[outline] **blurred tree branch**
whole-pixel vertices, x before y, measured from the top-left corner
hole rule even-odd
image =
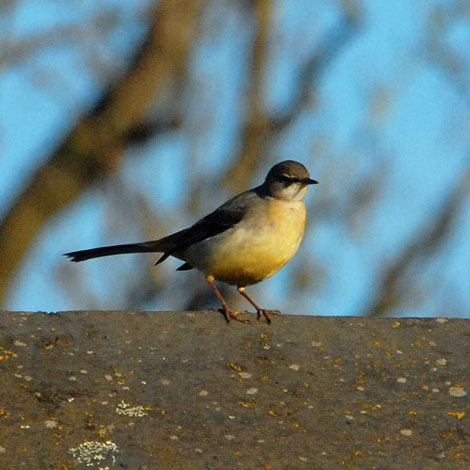
[[[41,53],[50,48],[54,48],[62,46],[66,44],[78,45],[83,48],[88,44],[103,40],[105,35],[113,31],[116,26],[119,22],[119,15],[115,8],[107,8],[88,18],[80,24],[57,25],[53,28],[37,32],[30,32],[25,38],[18,38],[12,33],[8,27],[3,30],[0,39],[0,71],[10,66],[23,64],[39,53]],[[6,22],[14,22],[14,18],[15,10],[13,10],[4,16],[10,16]],[[0,8],[0,16],[2,13]]]
[[[331,33],[327,35],[311,57],[303,66],[298,78],[298,83],[296,96],[289,110],[281,116],[267,116],[263,109],[263,99],[262,101],[264,64],[268,47],[269,25],[271,18],[271,12],[272,4],[266,0],[258,0],[249,6],[253,8],[258,25],[254,46],[251,79],[249,83],[247,120],[243,133],[242,146],[224,180],[234,193],[240,192],[249,186],[251,177],[269,154],[269,145],[308,107],[312,107],[313,89],[321,74],[325,72],[338,55],[348,43],[357,28],[359,20],[359,10],[350,6],[343,8],[343,20]]]
[[[441,247],[445,239],[451,232],[463,201],[468,197],[470,174],[468,170],[463,173],[461,180],[443,203],[437,216],[428,218],[428,223],[410,242],[406,244],[401,252],[383,271],[380,284],[375,295],[371,300],[370,307],[363,315],[368,316],[378,316],[383,315],[398,305],[403,299],[402,291],[404,286],[408,284],[407,279],[408,269],[418,260],[425,257],[429,258],[431,254]]]
[[[54,214],[76,199],[85,189],[118,167],[122,153],[135,138],[144,122],[149,104],[172,83],[178,82],[185,73],[188,54],[198,32],[198,25],[204,0],[161,0],[152,11],[152,25],[145,41],[125,73],[109,86],[103,98],[69,133],[51,157],[33,176],[30,182],[0,223],[0,259],[0,299],[4,297],[9,283],[21,260],[45,222]]]

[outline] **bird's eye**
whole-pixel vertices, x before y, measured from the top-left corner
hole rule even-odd
[[[291,184],[297,183],[301,181],[300,179],[294,176],[290,176],[285,174],[280,175],[280,179],[281,181],[290,185]]]
[[[284,174],[280,176],[280,180],[287,183],[291,184],[293,181],[293,179],[289,176]]]

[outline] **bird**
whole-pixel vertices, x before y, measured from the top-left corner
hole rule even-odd
[[[145,242],[108,246],[71,252],[63,254],[74,262],[80,262],[95,258],[121,254],[152,252],[162,253],[156,264],[160,264],[171,256],[184,262],[176,271],[186,271],[194,268],[204,273],[207,283],[211,286],[222,305],[222,311],[228,324],[232,318],[245,324],[250,322],[240,316],[244,313],[231,310],[214,282],[219,281],[236,287],[238,291],[256,310],[258,320],[263,316],[267,323],[272,324],[270,314],[280,314],[279,310],[268,310],[259,307],[245,291],[246,287],[263,281],[275,274],[288,263],[298,250],[304,235],[306,224],[306,209],[304,201],[308,186],[319,183],[310,177],[309,172],[303,164],[293,160],[285,160],[274,165],[269,171],[263,183],[232,198],[212,212],[189,227],[159,239]]]

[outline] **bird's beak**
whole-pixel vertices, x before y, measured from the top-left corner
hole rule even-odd
[[[310,178],[305,178],[304,180],[303,178],[303,183],[309,185],[314,184],[318,184],[318,181],[314,180]]]

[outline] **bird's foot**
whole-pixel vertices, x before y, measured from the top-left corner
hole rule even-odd
[[[272,324],[271,323],[271,320],[270,315],[281,315],[281,311],[277,310],[257,309],[257,320],[259,321],[262,316],[264,316],[268,325]]]
[[[233,311],[229,309],[214,309],[216,310],[223,314],[228,324],[231,320],[232,319],[245,324],[249,324],[250,322],[249,320],[239,317],[242,315],[248,312],[244,311]]]
[[[228,324],[230,322],[230,318],[245,324],[249,324],[251,322],[248,320],[240,317],[240,315],[242,315],[247,312],[242,311],[238,312],[230,310],[224,312]]]

